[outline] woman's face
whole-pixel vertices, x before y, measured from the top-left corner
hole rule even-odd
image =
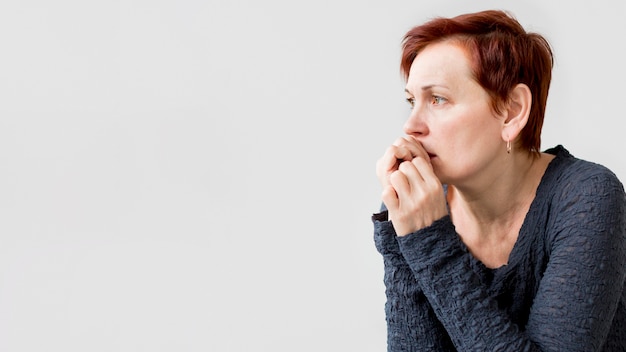
[[[442,183],[458,184],[470,181],[489,173],[497,173],[497,163],[493,162],[506,151],[502,135],[503,118],[493,113],[487,92],[473,79],[468,58],[464,49],[453,42],[442,42],[427,46],[417,56],[411,66],[406,87],[407,99],[412,106],[411,114],[404,127],[405,132],[419,141],[430,155],[434,171]]]

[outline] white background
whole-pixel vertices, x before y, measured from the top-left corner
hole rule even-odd
[[[0,351],[385,351],[383,263],[373,246],[370,215],[378,209],[380,190],[374,173],[376,160],[401,132],[408,111],[398,68],[401,38],[408,29],[436,15],[450,16],[492,8],[510,9],[527,29],[540,32],[553,44],[556,61],[542,148],[562,144],[576,156],[604,164],[625,181],[624,107],[626,74],[623,44],[625,3],[605,0],[571,2],[527,1],[427,1],[148,0],[89,1],[3,0],[0,4]]]

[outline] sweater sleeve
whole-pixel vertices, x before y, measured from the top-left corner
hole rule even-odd
[[[626,198],[622,184],[609,170],[601,169],[593,174],[580,172],[565,184],[556,204],[553,220],[548,225],[552,236],[549,261],[534,302],[528,324],[529,336],[545,349],[554,349],[557,345],[568,351],[599,351],[604,344],[612,324],[619,301],[623,293],[626,273]]]
[[[457,349],[463,351],[539,351],[524,333],[511,321],[506,312],[499,308],[496,300],[490,296],[486,284],[482,283],[480,276],[471,268],[470,255],[459,238],[449,216],[445,216],[428,227],[398,239],[400,249],[436,315],[445,328]]]
[[[387,221],[386,211],[373,216],[374,228],[374,237],[376,248],[383,255],[384,269],[384,281],[386,288],[386,299],[385,310],[387,325],[387,336],[388,351],[455,351],[447,333],[442,325],[438,320],[401,253],[398,244],[396,235],[391,222]]]
[[[562,221],[556,221],[549,234],[554,238],[548,266],[540,283],[525,330],[520,329],[498,305],[479,276],[471,268],[469,253],[459,238],[448,215],[428,227],[398,239],[400,249],[424,294],[458,350],[477,351],[596,351],[601,348],[609,331],[624,284],[625,251],[624,204],[624,192],[618,180],[606,177],[589,180],[586,186],[577,184],[565,192],[561,207],[553,212]]]

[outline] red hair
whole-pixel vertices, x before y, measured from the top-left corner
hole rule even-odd
[[[452,18],[435,18],[408,31],[402,43],[401,71],[405,80],[408,79],[410,68],[415,58],[427,45],[451,39],[457,41],[466,49],[475,80],[485,89],[491,98],[492,108],[498,113],[507,101],[510,92],[517,84],[522,83],[528,86],[532,95],[532,103],[528,122],[520,134],[520,147],[533,153],[538,153],[540,149],[541,133],[550,83],[553,64],[553,56],[551,48],[546,39],[537,33],[528,33],[513,16],[503,11],[491,10],[469,14],[465,14]]]

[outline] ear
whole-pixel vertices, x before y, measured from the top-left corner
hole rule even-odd
[[[511,141],[515,141],[518,136],[526,125],[528,121],[532,103],[532,95],[528,86],[520,83],[512,89],[505,107],[502,131],[502,137],[505,142]]]

